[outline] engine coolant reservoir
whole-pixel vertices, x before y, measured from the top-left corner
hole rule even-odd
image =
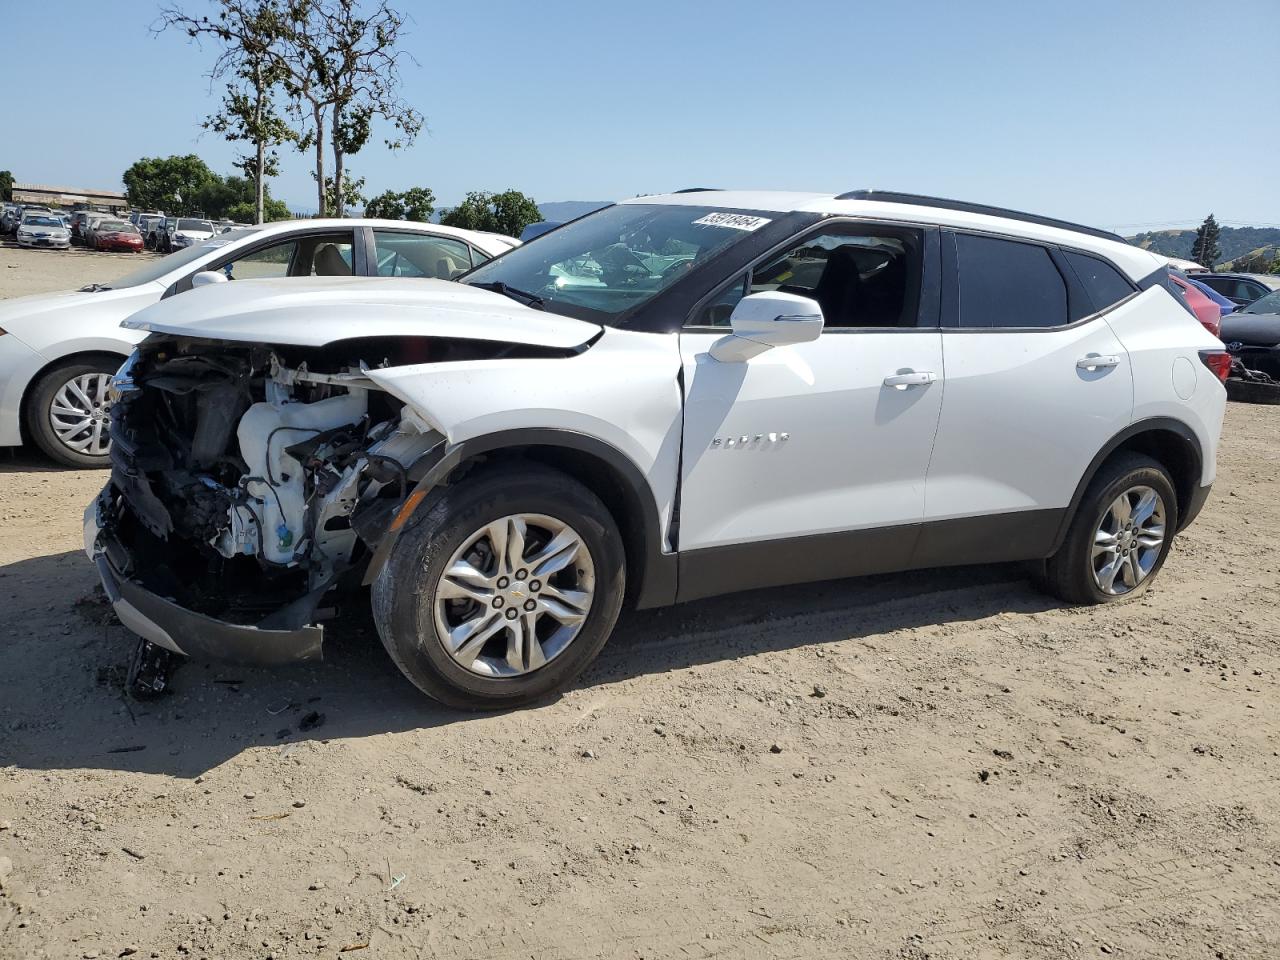
[[[249,469],[249,477],[261,478],[247,484],[249,494],[260,503],[262,553],[268,560],[278,563],[290,563],[304,531],[305,487],[302,464],[285,453],[286,448],[316,434],[333,428],[357,423],[367,412],[367,391],[356,388],[346,394],[311,403],[291,402],[277,403],[255,402],[240,420],[237,431],[240,452]]]

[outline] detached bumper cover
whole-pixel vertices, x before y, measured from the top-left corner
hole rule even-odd
[[[122,624],[143,638],[175,653],[195,658],[248,664],[277,665],[322,658],[323,627],[310,625],[292,631],[224,622],[185,608],[155,593],[123,574],[111,557],[111,535],[103,531],[99,519],[99,503],[95,500],[86,510],[84,521],[85,552],[95,564],[107,596]]]

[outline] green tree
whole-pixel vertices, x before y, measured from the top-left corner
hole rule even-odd
[[[234,175],[223,177],[216,175],[196,194],[197,211],[212,219],[228,218],[238,222],[258,222],[258,198],[254,182],[249,178]],[[285,204],[270,197],[269,191],[264,191],[261,199],[264,222],[289,218],[289,214]]]
[[[365,217],[375,218],[429,222],[434,210],[435,196],[429,188],[413,187],[403,192],[387,191],[369,200],[365,208]]]
[[[161,210],[167,213],[181,216],[199,211],[201,191],[210,186],[216,176],[200,158],[192,154],[165,158],[142,158],[129,167],[122,176],[131,205],[137,208]]]
[[[364,204],[365,200],[362,192],[365,182],[364,177],[355,180],[348,178],[344,179],[341,194],[337,191],[335,178],[330,177],[326,179],[326,209],[330,215],[345,216],[346,207],[358,207]],[[323,210],[318,215],[322,216],[326,215]]]
[[[500,233],[517,238],[525,227],[544,219],[533,199],[514,189],[509,189],[501,193],[469,192],[459,205],[442,213],[441,223],[460,228]]]
[[[1222,255],[1219,245],[1220,228],[1212,212],[1196,231],[1191,253],[1191,259],[1205,267],[1212,269]]]
[[[1267,272],[1271,274],[1280,274],[1280,249],[1278,249],[1275,257],[1272,261]]]
[[[14,178],[11,172],[7,170],[0,170],[0,200],[7,201],[12,201],[12,191],[14,183]]]
[[[239,159],[237,165],[254,184],[254,222],[263,222],[267,178],[278,175],[278,157],[275,147],[300,137],[276,110],[273,94],[287,74],[279,46],[284,12],[278,0],[218,0],[216,17],[188,15],[175,6],[162,9],[159,29],[178,28],[197,41],[203,36],[213,36],[223,45],[209,76],[228,81],[220,109],[206,118],[202,126],[232,142],[252,143],[254,152]]]

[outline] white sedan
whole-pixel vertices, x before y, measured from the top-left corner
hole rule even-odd
[[[81,467],[106,466],[109,460],[109,387],[111,376],[145,334],[119,327],[121,322],[142,308],[191,289],[194,283],[210,280],[327,276],[389,276],[452,279],[519,244],[511,237],[414,222],[359,219],[292,221],[235,229],[153,261],[109,284],[92,284],[79,290],[23,297],[0,302],[0,447],[31,441],[59,463]]]

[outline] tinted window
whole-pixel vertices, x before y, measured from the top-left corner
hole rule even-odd
[[[1064,256],[1086,289],[1096,311],[1103,311],[1132,294],[1135,288],[1119,271],[1104,261],[1087,255],[1064,251]]]
[[[1068,323],[1068,306],[1066,285],[1048,251],[1041,246],[994,238],[958,234],[955,238],[957,255],[958,307],[958,324],[965,328],[1037,328],[1061,326]]]
[[[811,235],[792,248],[752,268],[745,292],[749,294],[778,290],[812,298],[821,305],[826,328],[915,326],[920,282],[920,237],[913,233],[898,236],[854,234],[846,230],[833,230]],[[736,283],[704,307],[696,324],[708,326],[728,326],[731,311],[743,294],[742,284]]]
[[[452,279],[469,270],[472,265],[470,248],[460,241],[439,236],[390,231],[374,230],[376,276]]]

